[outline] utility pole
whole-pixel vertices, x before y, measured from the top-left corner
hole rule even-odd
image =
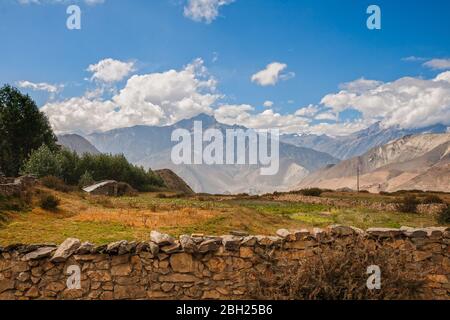
[[[361,159],[362,158],[358,157],[357,170],[357,192],[360,193],[360,180],[361,166],[360,168],[361,163]]]

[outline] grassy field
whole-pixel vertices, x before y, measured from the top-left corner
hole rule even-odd
[[[37,192],[51,192],[60,199],[61,203],[57,211],[47,211],[40,208],[37,202],[39,197],[35,195],[31,204],[27,206],[9,199],[0,199],[0,238],[0,245],[7,245],[15,243],[59,243],[69,237],[73,237],[98,244],[102,244],[118,240],[147,240],[150,230],[158,230],[176,236],[195,233],[221,235],[236,230],[246,231],[252,234],[273,234],[280,228],[296,229],[303,228],[324,227],[334,224],[344,224],[362,228],[375,227],[399,227],[403,226],[422,227],[438,225],[436,216],[428,214],[412,214],[371,210],[364,207],[339,208],[320,204],[313,204],[268,200],[263,197],[230,197],[212,196],[172,197],[154,193],[144,193],[134,197],[113,198],[101,196],[92,196],[79,192],[63,193],[40,188]],[[373,201],[390,201],[390,197],[375,195],[326,194],[323,197],[353,200],[357,197],[365,197]]]

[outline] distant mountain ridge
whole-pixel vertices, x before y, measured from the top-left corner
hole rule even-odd
[[[133,163],[156,170],[163,169],[171,169],[188,183],[196,192],[217,193],[238,193],[242,192],[259,193],[287,190],[295,185],[308,174],[327,165],[337,163],[339,160],[326,153],[284,143],[280,143],[280,172],[274,176],[260,176],[260,165],[249,166],[245,165],[174,165],[170,158],[172,147],[177,143],[171,142],[171,134],[176,129],[182,128],[191,131],[195,121],[202,121],[203,130],[214,128],[224,132],[228,129],[246,129],[240,126],[230,126],[220,123],[213,117],[205,114],[193,118],[181,121],[171,126],[160,127],[144,126],[137,126],[129,128],[123,128],[101,133],[95,133],[85,137],[102,152],[115,154],[122,153]]]
[[[416,129],[402,129],[393,127],[389,128],[383,128],[379,122],[368,128],[346,136],[336,137],[332,137],[325,135],[296,135],[294,134],[282,136],[281,141],[295,145],[310,148],[318,151],[325,152],[339,159],[346,160],[361,155],[375,147],[383,145],[400,138],[410,135],[437,133],[445,133],[449,130],[445,125],[438,125]]]
[[[297,188],[316,187],[333,189],[346,188],[356,190],[357,184],[357,171],[359,166],[360,174],[360,185],[362,189],[374,192],[418,189],[425,190],[450,192],[450,133],[445,134],[423,134],[411,136],[407,136],[380,147],[373,148],[361,156],[346,160],[332,167],[326,168],[313,173],[301,181]]]

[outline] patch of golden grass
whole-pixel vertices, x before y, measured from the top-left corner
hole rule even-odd
[[[191,208],[185,208],[181,210],[175,211],[152,212],[148,211],[128,209],[130,210],[121,209],[103,210],[95,208],[90,208],[71,218],[70,221],[81,222],[107,222],[118,223],[132,227],[140,227],[152,229],[157,229],[163,227],[177,227],[201,223],[216,216],[221,213],[205,210],[198,210]]]

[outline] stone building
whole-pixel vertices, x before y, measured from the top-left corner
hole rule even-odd
[[[97,195],[112,196],[116,197],[118,196],[133,195],[137,193],[128,183],[118,182],[114,180],[108,180],[89,186],[82,190],[93,195]]]

